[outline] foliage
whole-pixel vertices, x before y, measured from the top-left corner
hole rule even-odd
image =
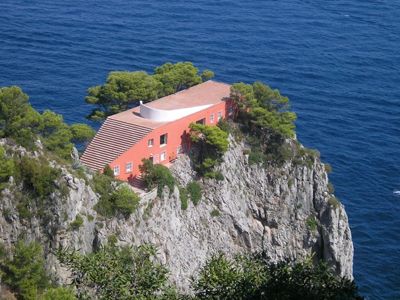
[[[335,190],[333,185],[330,181],[327,186],[328,190],[329,193],[332,194],[336,191]]]
[[[43,199],[48,196],[53,192],[55,188],[54,181],[59,177],[60,171],[56,169],[51,167],[45,159],[36,159],[23,156],[20,160],[17,165],[17,172],[16,176],[17,180],[22,181],[24,189],[32,194],[32,195]]]
[[[146,159],[142,159],[142,165],[139,166],[140,172],[142,173],[142,177],[145,183],[147,188],[151,189],[157,186],[157,190],[158,196],[161,196],[162,191],[165,186],[167,186],[171,192],[173,189],[175,184],[175,180],[173,176],[168,168],[160,164],[153,164],[152,160]]]
[[[67,249],[59,249],[56,254],[60,262],[72,270],[73,282],[77,288],[81,291],[90,286],[96,297],[103,299],[161,299],[165,293],[170,292],[167,285],[167,278],[168,272],[166,268],[161,265],[154,262],[154,258],[156,253],[156,249],[149,245],[144,245],[136,248],[122,247],[118,247],[114,245],[108,245],[92,253],[83,255],[78,252]]]
[[[0,137],[12,138],[21,145],[29,149],[35,149],[35,142],[39,139],[41,139],[46,149],[55,153],[65,159],[69,159],[72,148],[74,143],[84,143],[93,137],[94,131],[88,125],[82,124],[75,124],[71,126],[64,123],[62,116],[48,110],[45,111],[41,114],[34,109],[28,102],[28,96],[17,86],[0,88]]]
[[[139,196],[135,193],[126,185],[118,186],[118,182],[109,176],[99,173],[94,175],[93,180],[93,187],[96,193],[100,194],[100,198],[98,202],[95,207],[96,211],[100,214],[106,217],[112,217],[119,213],[127,217],[136,210],[139,202]]]
[[[213,72],[206,70],[200,75],[198,69],[190,62],[179,62],[175,64],[167,63],[155,68],[154,74],[149,74],[143,71],[128,72],[126,71],[110,72],[104,85],[92,87],[88,89],[88,94],[86,98],[87,103],[97,106],[88,117],[93,120],[100,121],[112,114],[128,109],[129,107],[137,105],[140,101],[147,102],[166,95],[172,94],[179,91],[200,83],[213,77]]]
[[[107,164],[104,168],[103,170],[103,174],[106,176],[111,177],[109,178],[114,178],[114,173],[110,166]]]
[[[211,211],[211,215],[212,217],[216,217],[220,216],[220,211],[218,209],[214,209]]]
[[[180,195],[181,207],[182,210],[186,210],[188,207],[188,191],[184,188],[180,187],[179,190]]]
[[[45,290],[45,289],[49,284],[49,280],[46,274],[44,266],[44,259],[41,246],[35,242],[25,244],[23,241],[18,241],[15,247],[12,259],[8,258],[4,256],[0,257],[1,277],[2,281],[6,284],[18,295],[20,299],[37,299],[38,294]]]
[[[330,197],[328,200],[328,204],[332,207],[336,209],[340,207],[340,202],[338,198],[334,196]]]
[[[82,217],[78,214],[73,222],[70,223],[70,227],[74,230],[77,230],[83,225],[84,221]]]
[[[281,164],[285,161],[291,158],[290,149],[286,142],[286,139],[295,137],[295,127],[294,123],[296,116],[294,113],[289,111],[290,107],[288,98],[281,95],[279,91],[271,89],[270,87],[260,82],[256,82],[252,84],[238,83],[231,86],[231,97],[234,102],[237,109],[235,117],[242,125],[244,131],[253,138],[252,148],[254,148],[253,154],[249,157],[250,163],[271,162]]]
[[[326,163],[324,164],[325,172],[330,173],[332,172],[332,166],[328,163]]]
[[[38,299],[42,300],[74,300],[76,299],[75,294],[70,288],[62,287],[58,287],[56,288],[51,288],[45,291],[43,295]]]
[[[139,202],[140,199],[138,195],[132,191],[132,189],[126,185],[123,185],[113,192],[111,196],[111,200],[112,206],[116,212],[120,212],[122,214],[126,217],[127,217],[137,209]]]
[[[6,157],[6,153],[4,148],[0,145],[0,192],[4,186],[5,183],[8,182],[10,176],[14,175],[15,171],[15,167],[14,162],[12,159]]]
[[[229,145],[228,138],[228,133],[224,131],[217,126],[211,126],[194,123],[190,124],[190,138],[196,147],[197,153],[191,157],[194,159],[196,169],[200,175],[204,175],[212,171],[222,156],[227,150]]]
[[[202,191],[201,187],[199,183],[195,181],[191,181],[193,182],[188,183],[186,188],[194,205],[197,205],[201,199],[202,195]]]
[[[219,254],[212,257],[200,271],[199,275],[193,286],[197,299],[217,299],[221,300],[226,299],[266,299],[280,299],[284,300],[297,299],[317,300],[318,299],[363,299],[357,292],[357,288],[353,282],[347,279],[335,276],[327,265],[321,261],[315,264],[309,259],[302,262],[280,262],[275,264],[259,256],[238,256],[233,259],[228,259],[223,254]]]
[[[309,216],[306,221],[306,224],[309,230],[314,231],[316,231],[318,227],[318,223],[315,217],[316,216]]]

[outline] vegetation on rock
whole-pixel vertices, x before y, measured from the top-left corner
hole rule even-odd
[[[37,140],[40,139],[43,143],[45,149],[55,153],[64,159],[69,159],[72,148],[74,143],[84,143],[91,139],[95,134],[94,130],[85,124],[75,124],[71,126],[64,123],[62,116],[48,110],[45,111],[41,114],[34,109],[28,102],[28,96],[17,86],[0,88],[0,137],[4,137],[13,139],[19,144],[29,149],[34,150],[37,146]]]
[[[227,150],[229,145],[228,137],[228,133],[217,126],[201,125],[203,124],[192,123],[190,126],[190,138],[196,149],[192,155],[196,170],[200,175],[205,177],[214,178],[218,176],[214,169],[218,162],[220,162],[223,155]]]
[[[363,299],[358,293],[356,285],[351,281],[347,279],[338,277],[333,274],[326,264],[321,261],[314,265],[311,258],[301,262],[285,262],[273,263],[259,256],[237,256],[233,259],[228,258],[222,254],[218,254],[211,258],[201,270],[197,279],[194,284],[196,299],[215,299],[226,300],[230,299],[234,300],[253,299],[277,300],[306,299],[312,300],[323,299],[329,300],[340,299]]]
[[[200,75],[199,70],[190,62],[179,62],[175,64],[167,63],[155,68],[154,74],[149,74],[143,71],[128,72],[126,71],[111,72],[108,76],[105,85],[95,86],[88,89],[88,94],[86,98],[87,103],[97,106],[88,117],[93,120],[100,121],[110,115],[127,109],[138,104],[140,101],[147,102],[182,90],[210,79],[215,75],[211,70],[206,70]]]
[[[138,166],[142,174],[142,177],[145,183],[147,188],[151,189],[157,186],[157,190],[158,196],[161,196],[163,188],[167,186],[171,192],[174,188],[175,180],[173,176],[168,168],[160,164],[153,164],[152,160],[146,159],[142,159],[142,165]]]

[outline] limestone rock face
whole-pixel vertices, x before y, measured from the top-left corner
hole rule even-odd
[[[258,251],[263,251],[274,261],[289,258],[302,258],[313,253],[315,258],[323,258],[341,275],[352,279],[353,247],[347,216],[343,205],[332,200],[328,190],[328,178],[323,164],[317,158],[312,166],[296,165],[289,163],[279,168],[267,168],[249,164],[242,144],[231,141],[231,145],[219,168],[225,179],[221,181],[207,179],[202,181],[203,193],[200,203],[195,207],[191,202],[186,210],[181,209],[179,190],[176,186],[172,192],[165,188],[162,197],[158,197],[155,190],[142,195],[139,209],[127,219],[121,216],[110,219],[99,218],[94,208],[99,198],[85,180],[74,177],[64,169],[60,182],[68,187],[66,196],[56,193],[52,195],[52,205],[48,208],[51,214],[46,220],[33,218],[28,221],[20,218],[13,202],[13,192],[7,189],[2,192],[0,204],[0,242],[8,246],[14,243],[22,233],[32,239],[38,240],[45,245],[49,269],[62,281],[67,280],[68,274],[51,254],[51,250],[61,246],[73,247],[83,252],[90,252],[101,244],[105,244],[110,236],[117,237],[120,244],[139,245],[145,243],[155,244],[159,248],[158,257],[169,269],[171,281],[183,290],[189,290],[190,279],[212,254],[221,251],[230,254]],[[191,167],[189,158],[182,154],[172,167],[172,171],[182,186],[193,180],[195,173]],[[77,230],[71,229],[70,224],[78,214],[84,218],[84,224]]]

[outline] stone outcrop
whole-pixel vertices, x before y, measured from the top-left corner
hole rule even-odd
[[[93,207],[99,199],[86,180],[72,176],[68,169],[63,169],[58,185],[67,185],[67,195],[63,196],[59,192],[52,194],[47,220],[33,218],[28,221],[20,218],[13,202],[13,190],[7,189],[2,191],[0,205],[0,241],[7,246],[13,245],[21,234],[29,238],[38,240],[45,245],[49,269],[62,280],[67,280],[68,274],[58,263],[50,251],[60,246],[76,248],[83,252],[89,252],[100,245],[105,244],[111,236],[116,237],[120,244],[138,245],[145,243],[155,244],[158,248],[158,258],[171,270],[170,279],[184,290],[188,290],[190,278],[211,255],[219,251],[231,254],[253,251],[263,251],[273,260],[302,258],[314,253],[314,258],[323,258],[341,275],[352,279],[353,246],[347,216],[342,204],[333,201],[328,189],[328,179],[324,166],[317,158],[311,166],[288,163],[279,168],[267,168],[249,164],[242,144],[232,142],[219,169],[224,176],[224,181],[202,180],[203,194],[201,201],[196,207],[191,202],[186,210],[182,210],[178,187],[171,191],[165,188],[161,198],[153,191],[142,195],[139,209],[127,219],[120,217],[106,219],[99,217]],[[172,171],[182,186],[193,180],[195,174],[186,155],[181,155],[172,167]],[[74,231],[70,225],[78,215],[82,216],[84,221],[82,226]]]

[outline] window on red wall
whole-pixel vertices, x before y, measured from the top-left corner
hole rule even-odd
[[[126,163],[125,169],[126,173],[131,173],[132,171],[132,163],[130,162],[128,163]]]
[[[160,146],[166,145],[167,143],[167,139],[168,135],[167,133],[160,136]]]
[[[219,122],[222,118],[222,112],[218,112],[218,120]]]
[[[154,139],[149,139],[148,142],[148,147],[153,147],[154,143]]]
[[[117,176],[120,174],[120,169],[119,165],[115,166],[114,165],[113,172],[114,170],[114,175]]]
[[[214,123],[214,114],[211,114],[210,117],[210,123]]]
[[[166,158],[166,152],[162,152],[160,155],[160,161],[164,161]]]

